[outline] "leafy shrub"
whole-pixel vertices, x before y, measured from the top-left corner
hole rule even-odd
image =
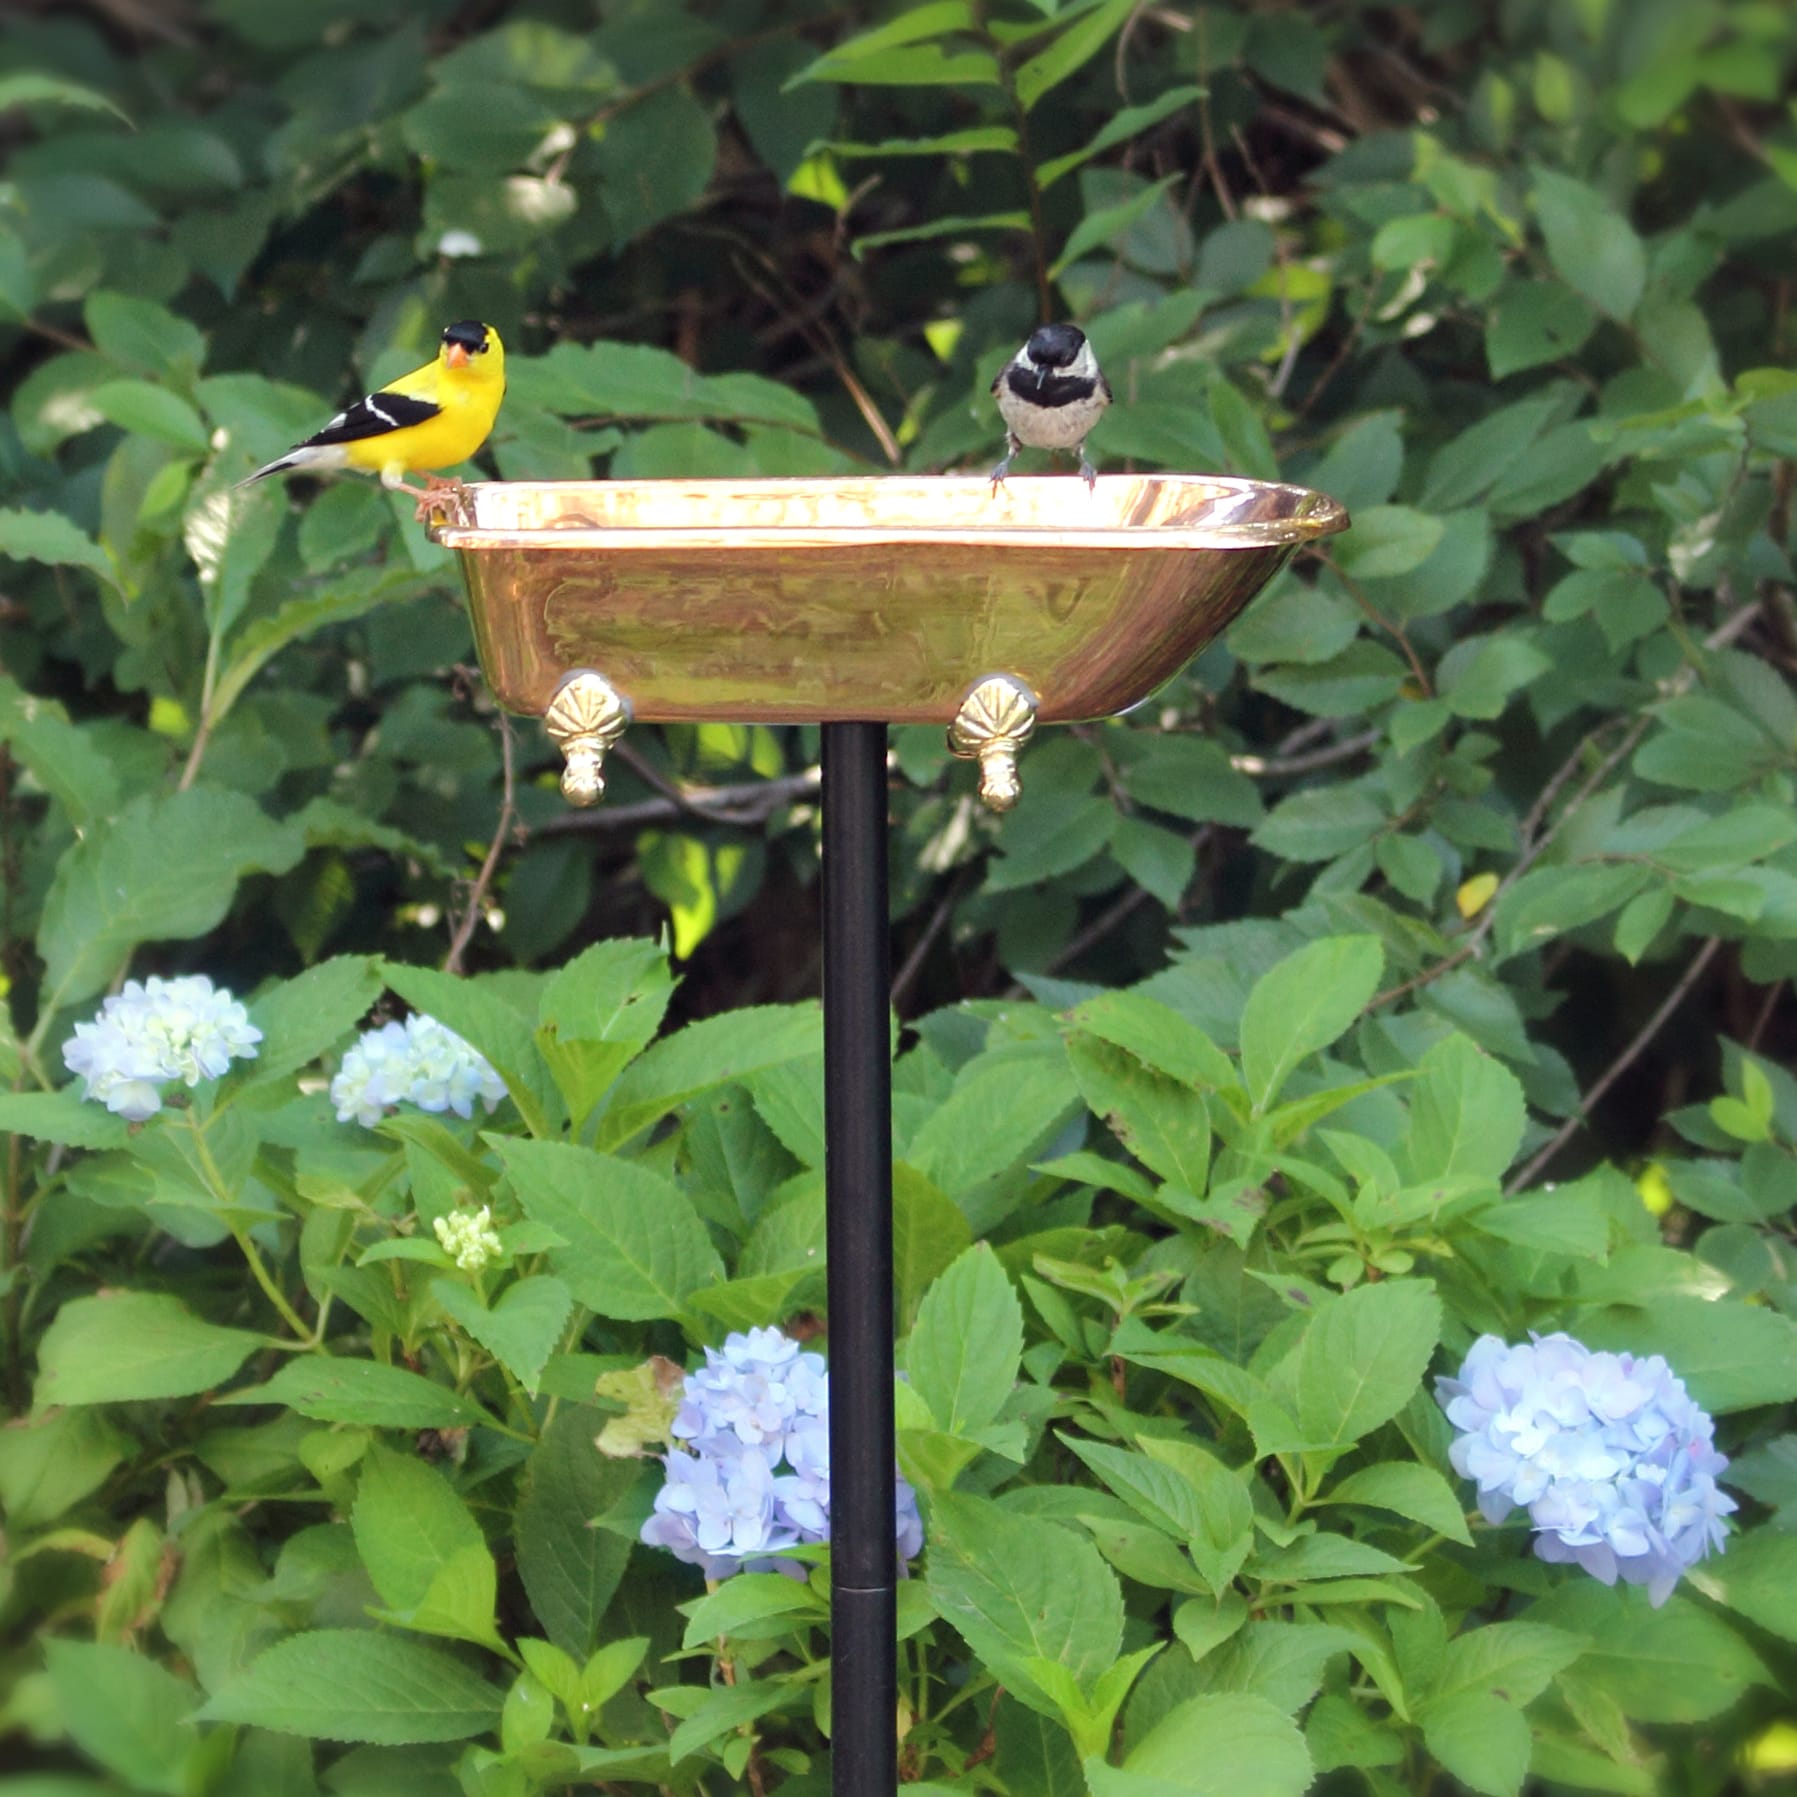
[[[902,1602],[905,1775],[926,1787],[1154,1797],[1205,1778],[1240,1789],[1719,1791],[1777,1771],[1791,1721],[1796,1086],[1786,1069],[1797,922],[1789,339],[1797,138],[1783,110],[1797,24],[1750,4],[1350,10],[1033,4],[864,9],[526,6],[300,9],[135,9],[142,54],[105,15],[56,10],[11,26],[0,235],[4,608],[0,613],[0,927],[8,992],[4,1317],[13,1426],[0,1435],[8,1742],[62,1792],[824,1789],[825,1580],[747,1571],[716,1586],[642,1543],[674,1372],[737,1329],[822,1324],[821,1057],[813,983],[815,741],[757,728],[633,731],[605,813],[568,820],[535,735],[499,731],[473,677],[453,567],[377,489],[226,494],[345,395],[420,360],[445,318],[490,318],[518,354],[490,462],[502,477],[979,469],[998,453],[989,379],[1046,307],[1087,327],[1120,398],[1092,442],[1100,461],[1299,479],[1348,502],[1356,530],[1290,574],[1148,709],[1034,745],[1019,810],[989,821],[934,731],[894,733],[900,1449],[928,1534]],[[1716,1422],[1738,1533],[1661,1604],[1528,1555],[1525,1524],[1473,1515],[1433,1386],[1478,1338],[1566,1330],[1593,1349],[1662,1355]],[[62,1083],[63,1045],[124,977],[207,975],[246,1000],[257,1052],[132,1126]],[[508,1094],[500,1109],[340,1120],[327,1085],[384,992],[473,1045]]]

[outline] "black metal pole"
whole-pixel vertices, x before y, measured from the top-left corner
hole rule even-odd
[[[832,1552],[832,1797],[888,1797],[897,1787],[897,1696],[893,1305],[886,733],[883,723],[827,723],[822,730],[822,871]]]

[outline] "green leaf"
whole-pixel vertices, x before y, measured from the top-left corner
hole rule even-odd
[[[1256,981],[1244,1007],[1241,1026],[1242,1072],[1258,1115],[1278,1096],[1292,1070],[1307,1056],[1330,1045],[1348,1029],[1377,989],[1383,966],[1383,952],[1376,936],[1331,936],[1305,945]]]
[[[18,1421],[0,1432],[0,1507],[11,1530],[24,1532],[55,1521],[101,1485],[131,1449],[131,1439],[96,1409],[64,1408]]]
[[[708,107],[682,85],[668,85],[611,116],[590,155],[600,179],[606,213],[616,242],[621,245],[644,234],[656,225],[694,207],[704,197],[717,155],[717,139]],[[483,92],[477,107],[484,110],[488,100]]]
[[[1023,1312],[1010,1282],[988,1243],[971,1246],[932,1285],[921,1302],[904,1361],[913,1387],[928,1405],[938,1428],[952,1434],[968,1435],[996,1419],[1015,1385],[1023,1343]]]
[[[170,1398],[210,1390],[228,1380],[265,1339],[245,1331],[221,1327],[196,1317],[174,1296],[147,1292],[115,1291],[68,1300],[56,1313],[38,1346],[39,1373],[34,1396],[39,1408]]]
[[[1487,323],[1485,339],[1487,359],[1493,380],[1577,354],[1597,324],[1594,312],[1577,292],[1554,281],[1527,280],[1510,283],[1499,295]]]
[[[478,1523],[441,1473],[414,1455],[397,1453],[371,1441],[363,1458],[352,1519],[358,1553],[383,1602],[409,1627],[477,1642],[496,1642],[493,1620],[497,1586],[496,1569]]]
[[[120,783],[114,766],[86,730],[72,722],[62,706],[28,693],[0,674],[0,738],[10,746],[14,756],[67,812],[70,823],[83,830],[118,808]]]
[[[1352,531],[1342,539],[1335,555],[1342,568],[1357,580],[1402,575],[1419,567],[1440,544],[1445,527],[1440,516],[1401,505],[1374,506],[1356,515]]]
[[[1662,1353],[1700,1405],[1716,1414],[1797,1400],[1797,1322],[1770,1309],[1729,1299],[1713,1301],[1681,1294],[1660,1294],[1635,1305],[1596,1312],[1580,1327],[1580,1338],[1590,1346],[1643,1354]]]
[[[1166,911],[1177,914],[1194,876],[1196,865],[1196,845],[1183,833],[1129,815],[1117,818],[1110,840],[1109,851],[1135,884],[1151,893]]]
[[[259,993],[250,1006],[251,1019],[264,1033],[248,1076],[259,1083],[284,1078],[309,1065],[342,1040],[379,997],[383,984],[381,963],[371,956],[351,955],[329,959]]]
[[[1142,992],[1116,991],[1097,994],[1067,1012],[1067,1020],[1080,1030],[1112,1044],[1171,1079],[1190,1086],[1217,1089],[1235,1084],[1234,1064],[1204,1031],[1177,1011]]]
[[[75,1083],[53,1093],[0,1093],[0,1131],[73,1147],[104,1149],[122,1147],[129,1141],[129,1127],[124,1118],[106,1110],[99,1102],[82,1098]]]
[[[164,388],[144,380],[119,380],[94,388],[88,397],[91,405],[108,421],[125,430],[202,455],[210,447],[210,433],[196,410],[186,401]]]
[[[389,603],[396,604],[418,596],[425,590],[410,570],[382,571],[355,574],[315,595],[287,602],[271,615],[252,619],[236,636],[225,672],[221,675],[215,705],[221,710],[236,699],[268,662],[283,649],[331,625],[359,618]]]
[[[319,1421],[363,1424],[401,1429],[443,1429],[478,1425],[491,1420],[479,1405],[419,1374],[364,1359],[306,1357],[288,1362],[264,1386],[233,1394],[227,1403],[286,1404],[301,1415]]]
[[[806,1615],[819,1620],[820,1606],[817,1596],[808,1587],[777,1573],[743,1573],[729,1579],[690,1607],[682,1645],[690,1649],[727,1636],[742,1636],[745,1630],[758,1624]]]
[[[273,821],[246,795],[220,788],[197,786],[164,797],[140,796],[106,828],[94,831],[63,855],[45,902],[37,939],[53,1004],[71,1006],[104,987],[131,949],[143,942],[192,938],[212,931],[228,912],[239,881],[251,872],[286,873],[305,851],[302,836],[290,825]]]
[[[57,512],[0,509],[0,556],[14,560],[85,568],[109,586],[117,587],[119,582],[110,557],[71,520]]]
[[[1129,17],[1135,0],[1100,0],[1099,4],[1079,16],[1049,47],[1018,66],[1013,80],[1018,103],[1027,111],[1048,91],[1073,73],[1097,54]]]
[[[1588,1639],[1589,1645],[1579,1661],[1578,1678],[1594,1683],[1618,1705],[1624,1715],[1661,1725],[1703,1721],[1732,1707],[1750,1686],[1772,1683],[1766,1668],[1725,1620],[1677,1592],[1656,1610],[1638,1587],[1607,1588],[1582,1580],[1565,1585],[1531,1605],[1530,1619]]]
[[[442,1278],[432,1282],[433,1295],[444,1310],[507,1369],[533,1397],[536,1393],[538,1380],[567,1323],[574,1299],[565,1283],[550,1275],[533,1275],[510,1284],[491,1309],[484,1305],[477,1294],[458,1278]]]
[[[1567,282],[1602,312],[1615,319],[1628,320],[1641,298],[1648,270],[1642,241],[1612,201],[1572,177],[1543,169],[1536,174],[1533,197],[1551,261]]]
[[[1204,1096],[1185,1083],[1145,1065],[1132,1054],[1092,1036],[1074,1034],[1067,1042],[1067,1057],[1086,1103],[1140,1162],[1165,1181],[1196,1198],[1204,1194],[1208,1181],[1211,1145],[1211,1120]]]
[[[197,1694],[192,1686],[144,1655],[110,1643],[51,1638],[44,1643],[48,1675],[59,1719],[77,1748],[124,1781],[132,1791],[188,1797],[198,1759],[199,1735],[190,1720]]]
[[[736,1083],[762,1068],[821,1056],[821,1011],[814,1003],[789,1006],[746,1007],[692,1024],[654,1044],[618,1077],[598,1126],[595,1145],[603,1150],[618,1147],[683,1103],[717,1086]]]
[[[1189,1548],[1195,1566],[1214,1594],[1225,1593],[1253,1545],[1253,1505],[1245,1480],[1195,1443],[1144,1436],[1142,1452],[1130,1452],[1065,1436],[1067,1442],[1113,1491],[1148,1521]]]
[[[1329,1504],[1360,1504],[1394,1512],[1452,1540],[1471,1547],[1472,1541],[1463,1506],[1446,1479],[1432,1468],[1411,1462],[1384,1462],[1361,1468],[1333,1486],[1320,1501]]]
[[[1067,173],[1104,151],[1138,136],[1178,111],[1202,99],[1204,90],[1196,86],[1179,86],[1167,90],[1152,100],[1111,114],[1096,136],[1081,149],[1053,158],[1039,165],[1036,172],[1038,187],[1045,191]],[[1015,132],[1002,130],[1005,141],[976,147],[1016,148]]]
[[[1423,1719],[1425,1743],[1436,1759],[1469,1789],[1489,1797],[1518,1797],[1528,1769],[1532,1740],[1529,1724],[1515,1704],[1482,1692],[1464,1692],[1428,1709]]]
[[[537,1044],[559,1086],[571,1118],[582,1121],[625,1067],[656,1037],[676,983],[661,945],[645,939],[622,938],[596,943],[565,965],[548,984],[539,1005]]]
[[[1417,1391],[1439,1336],[1443,1310],[1432,1285],[1425,1280],[1397,1279],[1361,1286],[1322,1306],[1311,1318],[1299,1350],[1296,1373],[1297,1420],[1306,1440],[1320,1446],[1343,1446],[1356,1441],[1397,1414]]]
[[[554,1644],[578,1661],[584,1661],[599,1641],[600,1623],[626,1568],[634,1538],[592,1525],[626,1498],[637,1482],[638,1462],[605,1458],[592,1445],[604,1419],[594,1409],[564,1403],[546,1429],[523,1469],[513,1531],[519,1571],[533,1612]]]
[[[927,1579],[929,1592],[939,1612],[962,1636],[981,1661],[1020,1701],[1051,1717],[1059,1712],[1022,1665],[1031,1655],[1062,1663],[1085,1689],[1120,1656],[1123,1604],[1116,1579],[1087,1539],[1055,1522],[1012,1513],[991,1500],[943,1492],[935,1497]]]
[[[1712,1557],[1693,1568],[1689,1576],[1704,1594],[1783,1640],[1797,1641],[1797,1536],[1762,1526],[1730,1541],[1724,1554]]]
[[[550,1252],[549,1263],[580,1303],[601,1316],[630,1321],[678,1317],[693,1291],[720,1281],[725,1272],[693,1205],[681,1190],[643,1166],[564,1143],[495,1138],[495,1145],[528,1217],[554,1228],[567,1245]]]
[[[1654,876],[1644,867],[1629,865],[1580,865],[1537,868],[1527,873],[1499,900],[1495,932],[1501,951],[1506,956],[1540,946],[1545,940],[1601,918],[1624,904]]]
[[[54,105],[108,112],[129,125],[131,121],[115,102],[98,90],[60,76],[40,71],[18,70],[0,77],[0,111],[17,106]]]
[[[1419,1061],[1411,1094],[1410,1124],[1402,1145],[1402,1165],[1413,1182],[1457,1179],[1496,1181],[1515,1158],[1527,1121],[1522,1086],[1502,1064],[1458,1032],[1432,1047]]]
[[[199,1720],[245,1724],[316,1739],[396,1745],[463,1740],[495,1728],[503,1702],[502,1692],[446,1652],[402,1637],[360,1629],[321,1629],[286,1637],[259,1655],[249,1668],[229,1681],[198,1713]]]
[[[1448,1644],[1441,1673],[1430,1699],[1431,1709],[1469,1691],[1497,1696],[1524,1707],[1549,1687],[1556,1675],[1579,1658],[1586,1645],[1581,1637],[1566,1630],[1532,1622],[1495,1623],[1459,1633]]]
[[[1254,844],[1281,858],[1302,862],[1326,861],[1360,847],[1390,822],[1387,814],[1369,794],[1351,788],[1317,787],[1298,791],[1283,800],[1253,833]]]
[[[1069,236],[1060,256],[1050,271],[1051,279],[1058,279],[1062,272],[1099,247],[1116,244],[1169,198],[1171,188],[1181,177],[1176,174],[1143,186],[1125,199],[1088,210]]]
[[[1193,1790],[1194,1769],[1201,1768],[1205,1786],[1220,1792],[1253,1792],[1256,1797],[1298,1797],[1312,1784],[1313,1770],[1308,1750],[1296,1724],[1263,1697],[1239,1693],[1206,1693],[1180,1701],[1131,1749],[1124,1762],[1128,1774],[1164,1781],[1167,1791]],[[1099,1783],[1093,1790],[1105,1797],[1105,1787]],[[1118,1797],[1133,1787],[1120,1784]]]
[[[1001,856],[988,864],[983,891],[993,894],[1039,885],[1089,862],[1108,845],[1119,815],[1108,799],[1086,795],[1066,798],[1059,805],[1043,807],[1047,815],[1033,814],[1021,806],[1007,815],[1000,829]]]
[[[109,291],[94,291],[87,294],[83,309],[88,330],[99,352],[126,369],[156,378],[173,377],[184,382],[192,378],[204,361],[205,337],[193,323],[151,299]]]
[[[928,0],[888,23],[848,39],[790,78],[787,87],[811,80],[878,85],[952,86],[958,84],[998,85],[999,73],[996,59],[987,51],[949,51],[930,40],[974,29],[974,16],[968,0]]]
[[[1021,1162],[1051,1133],[1078,1100],[1073,1077],[1060,1054],[1046,1051],[1021,1055],[1011,1050],[977,1057],[960,1070],[950,1096],[925,1119],[908,1146],[906,1160],[952,1198]]]

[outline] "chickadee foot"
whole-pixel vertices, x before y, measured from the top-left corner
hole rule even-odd
[[[1003,483],[1008,473],[1013,458],[1012,454],[1007,454],[994,469],[989,477],[994,496]]]
[[[1088,456],[1082,443],[1079,449],[1079,472],[1090,490],[1094,490],[1097,477],[1097,469]]]

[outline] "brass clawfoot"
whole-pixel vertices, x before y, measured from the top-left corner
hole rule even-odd
[[[578,807],[589,808],[604,797],[603,760],[631,720],[629,703],[602,674],[590,669],[577,669],[562,679],[545,713],[543,726],[563,752],[566,764],[559,787],[566,801]]]
[[[1008,675],[992,675],[977,683],[964,699],[947,733],[950,752],[963,759],[977,759],[980,766],[979,794],[983,803],[993,811],[1006,812],[1017,803],[1021,790],[1017,767],[1017,753],[1034,732],[1038,701],[1023,683]]]

